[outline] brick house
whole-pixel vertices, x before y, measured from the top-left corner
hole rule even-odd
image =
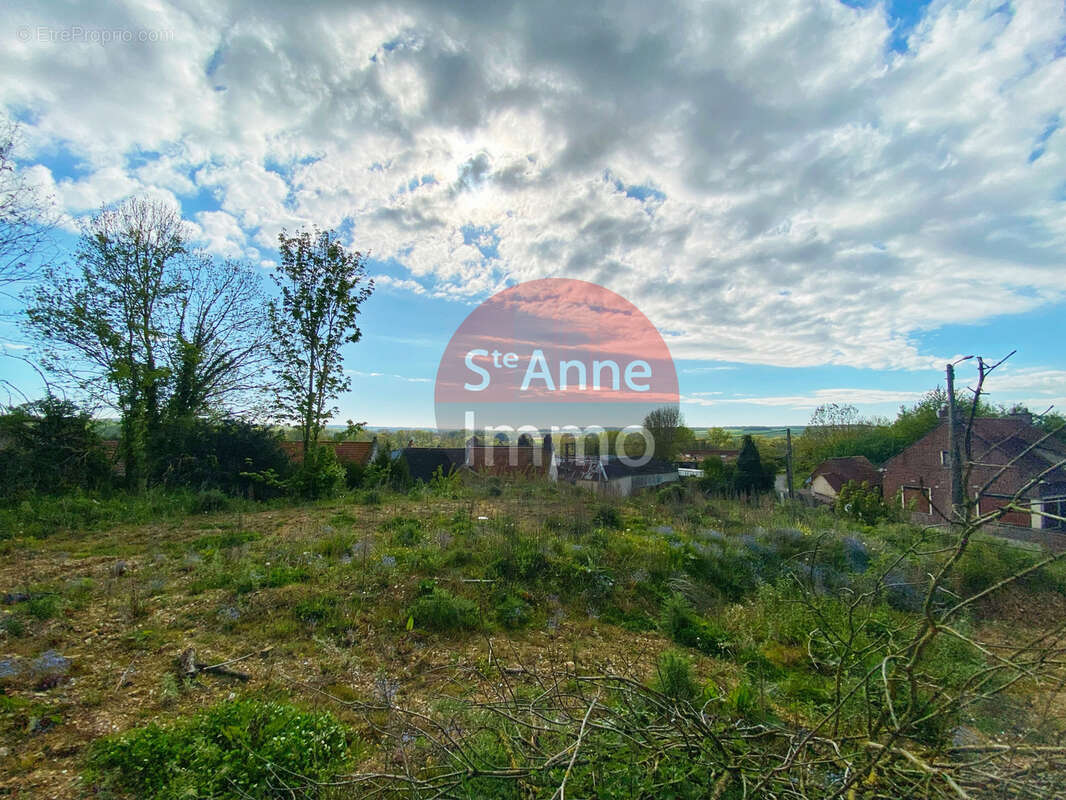
[[[1016,414],[1001,418],[978,418],[974,420],[971,449],[973,466],[966,492],[973,499],[986,483],[992,482],[978,499],[980,514],[1005,506],[1019,490],[1029,511],[1010,511],[999,522],[1020,528],[1066,531],[1066,523],[1045,518],[1034,512],[1040,510],[1066,517],[1066,444],[1052,437],[1043,441],[1044,432],[1033,425],[1029,414]],[[912,509],[915,521],[927,523],[943,522],[950,514],[950,476],[947,421],[943,414],[940,424],[932,431],[886,463],[883,469],[883,491],[887,502],[897,502]],[[1039,482],[1026,490],[1026,484],[1039,475]]]
[[[834,502],[844,485],[852,481],[858,484],[866,483],[871,487],[881,487],[882,479],[880,471],[864,456],[829,458],[819,464],[811,474],[809,489],[815,500],[822,502]]]

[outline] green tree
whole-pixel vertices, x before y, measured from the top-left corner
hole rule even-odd
[[[769,490],[773,485],[773,477],[764,467],[758,450],[751,435],[745,435],[735,464],[734,481],[735,490],[739,493],[748,496]]]
[[[706,439],[707,445],[713,449],[730,449],[735,445],[734,437],[727,431],[719,426],[708,429]]]
[[[654,455],[656,459],[669,462],[676,460],[678,449],[684,438],[684,434],[679,435],[684,425],[684,417],[677,406],[663,406],[652,411],[644,418],[643,426],[653,437]]]
[[[136,198],[115,209],[100,211],[86,226],[77,249],[73,268],[47,266],[42,283],[32,293],[27,312],[30,325],[43,345],[42,362],[46,368],[74,382],[86,394],[116,407],[121,414],[123,453],[127,479],[132,487],[143,488],[146,482],[146,441],[160,418],[160,383],[169,374],[161,360],[159,311],[163,304],[180,291],[177,263],[187,256],[183,223],[176,210],[165,204]]]
[[[712,456],[705,459],[701,464],[703,475],[700,480],[700,488],[705,492],[715,494],[726,494],[734,491],[735,464],[725,463],[720,456]]]
[[[215,262],[209,258],[197,257],[187,261],[179,278],[181,288],[167,304],[165,328],[168,334],[163,341],[169,373],[164,415],[171,420],[195,417],[225,409],[246,412],[256,411],[264,386],[262,375],[269,362],[268,348],[269,334],[263,311],[265,301],[258,272],[247,265],[232,261]]]
[[[305,456],[315,445],[327,420],[338,410],[330,403],[350,387],[350,378],[344,374],[341,349],[344,344],[358,342],[361,336],[357,318],[361,306],[373,292],[373,281],[367,279],[364,256],[359,252],[348,252],[337,239],[335,231],[298,231],[294,236],[279,235],[280,263],[274,278],[281,296],[269,303],[268,314],[272,338],[271,351],[276,363],[276,403],[280,418],[295,424],[300,430]]]
[[[149,477],[148,449],[157,453],[163,425],[223,410],[233,400],[259,388],[267,334],[257,273],[234,262],[217,263],[189,246],[189,230],[176,209],[166,203],[134,198],[113,209],[102,210],[86,224],[72,263],[46,266],[42,281],[28,296],[27,318],[40,347],[43,366],[90,397],[120,411],[122,451],[129,486],[143,489]]]

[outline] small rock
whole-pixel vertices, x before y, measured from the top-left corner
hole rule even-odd
[[[184,568],[188,570],[194,569],[202,563],[203,559],[198,553],[190,552],[185,554],[183,561]]]
[[[71,666],[71,661],[54,650],[48,650],[32,661],[30,666],[33,674],[41,688],[50,688],[56,686],[68,676]]]
[[[952,733],[952,742],[955,747],[973,746],[981,744],[982,740],[977,731],[969,726],[962,725],[955,728]]]
[[[218,610],[218,616],[225,620],[234,621],[238,620],[240,618],[241,614],[240,610],[233,606],[226,606]]]
[[[23,665],[20,660],[12,658],[0,659],[0,682],[6,682],[14,679],[21,675],[24,670]]]

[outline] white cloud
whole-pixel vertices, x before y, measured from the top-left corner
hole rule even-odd
[[[345,369],[345,373],[352,376],[364,378],[382,378],[382,377],[394,379],[410,383],[431,383],[432,379],[424,377],[413,377],[396,374],[392,374],[380,372],[367,372],[349,369]]]
[[[1066,60],[1059,51],[1066,29],[1061,3],[936,2],[912,34],[907,54],[885,51],[891,28],[880,3],[862,10],[831,0],[772,3],[618,2],[607,13],[582,3],[502,3],[459,7],[411,0],[346,8],[234,2],[181,8],[132,2],[71,19],[70,7],[24,2],[7,11],[9,26],[98,26],[173,30],[173,42],[93,45],[9,41],[0,51],[0,103],[26,117],[27,142],[44,164],[60,149],[82,161],[86,173],[53,182],[59,202],[74,215],[143,190],[188,196],[206,190],[217,196],[221,210],[196,217],[211,248],[223,253],[270,253],[281,227],[353,225],[355,245],[408,270],[377,281],[391,290],[473,301],[517,280],[560,275],[600,282],[636,303],[664,331],[675,357],[792,366],[828,364],[919,369],[944,363],[916,343],[922,331],[1063,302],[1066,227],[1062,203],[1066,134],[1052,128],[1066,119]]]
[[[779,407],[787,407],[797,409],[812,409],[824,404],[834,403],[851,404],[859,406],[890,403],[899,404],[911,403],[921,398],[925,392],[883,389],[851,388],[818,389],[810,394],[796,395],[739,395],[711,398],[706,395],[716,394],[695,392],[681,397],[682,404],[697,406],[745,405]]]

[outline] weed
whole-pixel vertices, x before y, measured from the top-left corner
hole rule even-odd
[[[663,608],[661,623],[663,631],[675,643],[713,655],[723,656],[728,654],[732,647],[732,641],[728,632],[716,624],[700,618],[685,599],[679,593],[668,598]]]
[[[656,672],[655,688],[664,695],[677,702],[693,702],[701,692],[694,676],[691,661],[684,655],[676,651],[664,651],[658,658]]]
[[[430,593],[420,595],[411,606],[408,615],[412,625],[429,631],[446,632],[475,629],[479,626],[479,613],[476,605],[468,599],[456,596],[444,589],[434,588]]]

